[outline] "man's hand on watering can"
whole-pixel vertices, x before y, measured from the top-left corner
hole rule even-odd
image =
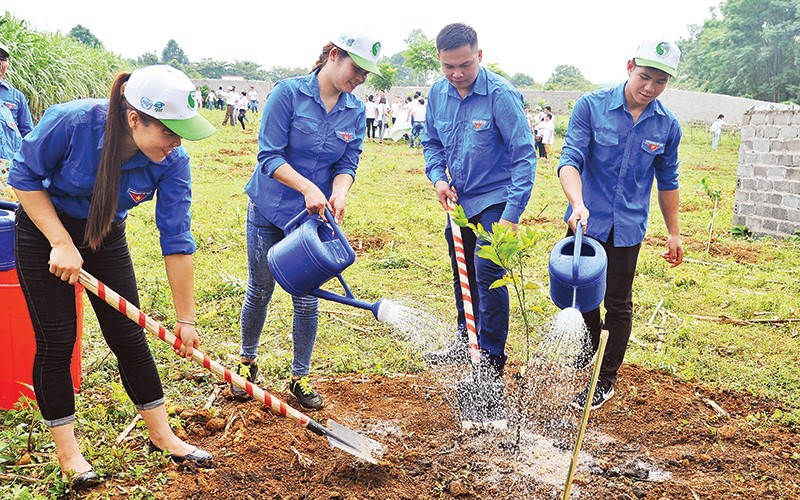
[[[441,180],[436,182],[434,186],[437,192],[437,196],[440,203],[445,210],[449,210],[450,208],[448,204],[448,201],[453,204],[457,203],[458,198],[457,193],[455,188],[450,186],[446,181]]]
[[[569,227],[574,232],[577,226],[577,221],[580,220],[582,224],[583,228],[583,232],[585,235],[587,228],[588,224],[589,212],[587,208],[583,205],[577,205],[573,207],[573,211],[569,218],[567,222]]]
[[[177,322],[174,329],[174,335],[180,339],[182,344],[180,350],[175,349],[176,354],[187,359],[191,359],[194,349],[199,347],[200,343],[198,334],[196,330],[196,326],[185,322]]]
[[[681,264],[683,259],[684,254],[680,237],[679,235],[669,235],[667,242],[668,250],[660,255],[670,264],[670,267],[675,267]]]

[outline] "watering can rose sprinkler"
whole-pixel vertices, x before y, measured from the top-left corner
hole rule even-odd
[[[341,272],[355,261],[355,253],[327,206],[324,211],[327,222],[315,214],[309,214],[305,209],[284,226],[285,238],[270,248],[267,258],[268,266],[275,279],[286,292],[297,296],[310,295],[371,311],[378,321],[389,322],[393,309],[393,303],[385,298],[372,303],[356,299],[342,276]],[[345,292],[344,296],[319,288],[333,277],[337,277]]]

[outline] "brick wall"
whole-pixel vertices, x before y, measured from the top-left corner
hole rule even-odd
[[[753,234],[783,237],[794,234],[800,227],[800,108],[778,109],[762,109],[747,110],[743,116],[733,220],[733,225],[746,226]]]

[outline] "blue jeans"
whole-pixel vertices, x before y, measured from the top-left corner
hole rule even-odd
[[[504,269],[487,259],[476,257],[480,245],[485,245],[489,243],[478,239],[473,231],[467,228],[460,228],[462,236],[476,327],[478,331],[478,345],[482,351],[492,356],[500,369],[504,366],[506,358],[504,350],[508,334],[509,314],[509,295],[506,287],[490,288],[491,284],[506,274]],[[453,273],[459,335],[463,335],[466,330],[466,320],[451,230],[449,219],[445,231]],[[499,222],[506,204],[495,204],[469,219],[472,224],[482,224],[484,228],[491,228],[493,222]]]
[[[712,140],[712,149],[716,150],[717,149],[720,137],[720,133],[713,133]]]
[[[416,139],[418,145],[422,142],[420,137],[424,126],[424,122],[415,122],[413,126],[412,125],[411,138],[409,144],[413,149],[414,143]]]
[[[275,286],[275,280],[267,263],[267,254],[270,248],[285,237],[283,230],[269,222],[260,212],[251,201],[248,201],[246,232],[248,264],[248,282],[240,319],[241,337],[241,347],[240,354],[243,359],[255,360],[259,341]],[[318,298],[311,296],[292,296],[294,309],[292,333],[293,348],[292,376],[302,376],[309,375],[310,363],[318,327]]]

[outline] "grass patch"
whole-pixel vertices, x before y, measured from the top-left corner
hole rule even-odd
[[[742,320],[798,317],[800,242],[752,239],[730,234],[738,156],[738,138],[726,134],[716,152],[710,149],[710,135],[700,128],[688,127],[681,146],[682,232],[687,262],[671,270],[660,257],[665,247],[666,232],[654,194],[647,240],[643,243],[634,289],[634,334],[640,343],[630,343],[626,361],[673,373],[684,379],[772,398],[784,403],[780,415],[768,416],[791,426],[800,422],[800,323],[739,325],[698,319],[723,315]],[[342,273],[357,298],[371,302],[385,297],[424,305],[425,309],[455,324],[452,283],[443,231],[446,219],[426,178],[421,150],[390,142],[366,144],[342,228],[359,255],[355,263]],[[238,357],[239,315],[247,278],[244,227],[247,199],[243,189],[256,164],[257,136],[255,119],[244,132],[238,127],[221,127],[210,140],[184,143],[193,158],[193,229],[199,247],[195,257],[197,315],[203,352],[230,368]],[[78,399],[78,428],[83,449],[100,474],[122,479],[157,471],[161,459],[144,453],[146,439],[141,425],[122,446],[112,444],[135,414],[119,384],[115,361],[101,337],[93,314],[87,314],[84,332],[84,384]],[[388,374],[423,370],[422,358],[369,312],[323,301],[312,371],[314,375],[361,373]],[[34,408],[1,413],[0,473],[34,478],[38,483],[2,482],[0,497],[57,496],[63,489],[49,436]],[[536,256],[527,263],[526,276],[542,287],[529,300],[542,311],[531,313],[534,331],[551,319],[556,310],[548,295],[547,261],[550,249],[566,232],[563,216],[566,202],[555,174],[558,153],[552,160],[539,163],[533,194],[522,221],[543,233]],[[130,212],[129,239],[139,281],[142,310],[171,327],[175,320],[151,203]],[[269,389],[283,390],[292,355],[290,297],[277,287],[268,315],[258,356]],[[201,406],[211,391],[212,376],[187,361],[176,359],[167,345],[153,338],[150,343],[163,380],[169,405],[188,407]],[[508,346],[510,359],[523,359],[525,346],[523,320],[514,314]],[[701,184],[702,178],[721,191],[710,250],[706,252],[712,204]],[[15,464],[28,452],[41,467],[23,468]],[[135,493],[141,498],[156,494],[160,485],[156,482]],[[222,123],[223,111],[202,111],[214,123]],[[175,425],[185,425],[176,414],[171,416]],[[325,286],[340,291],[333,281]]]

